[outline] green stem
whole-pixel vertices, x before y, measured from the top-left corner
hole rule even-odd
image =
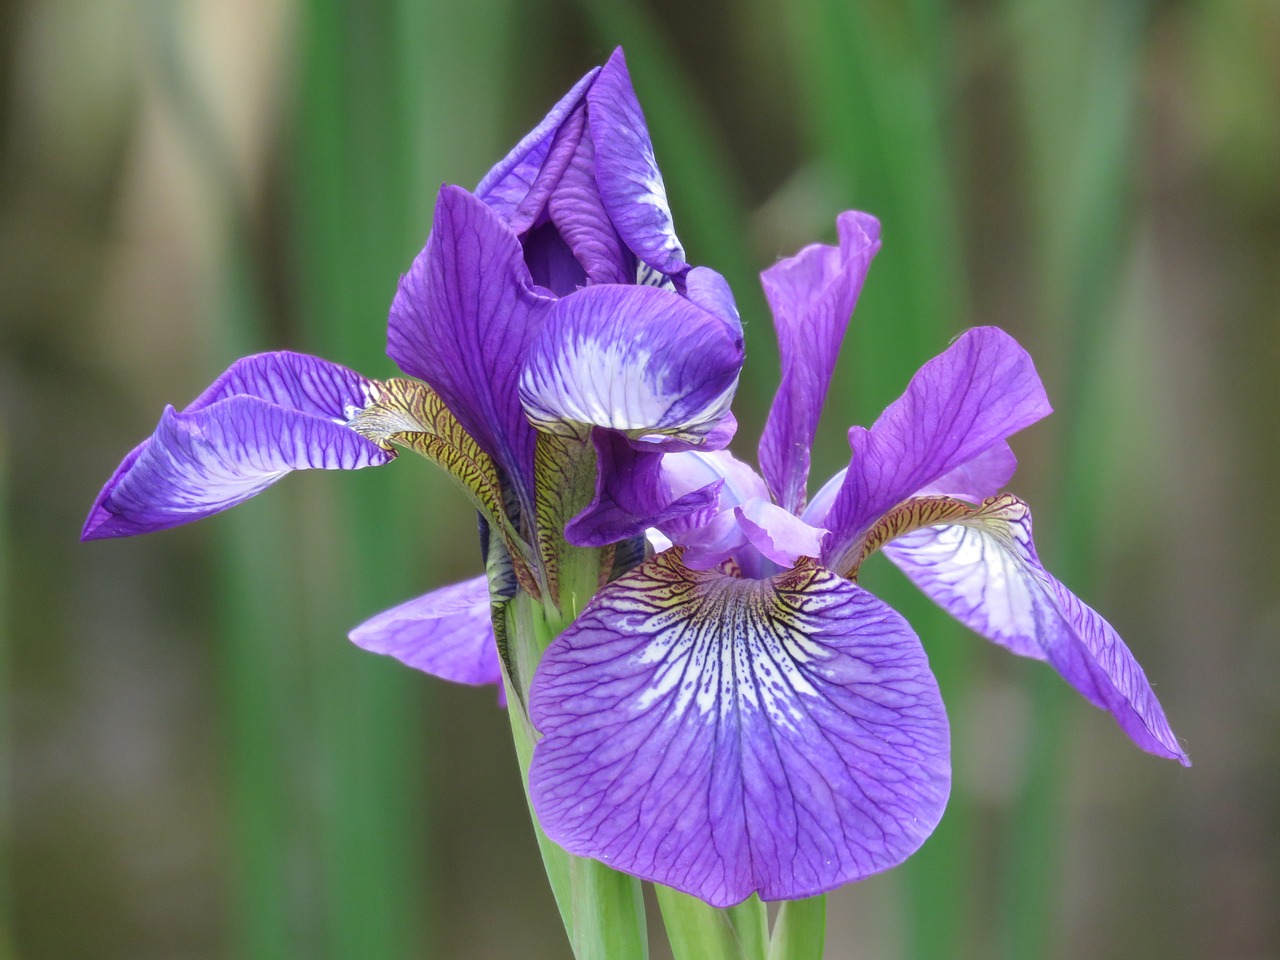
[[[747,957],[765,957],[769,948],[769,929],[767,908],[757,895],[753,896],[742,903],[726,909],[726,911]]]
[[[715,908],[697,898],[665,886],[655,884],[655,890],[672,951],[675,960],[763,960],[767,943],[767,916],[763,902],[754,896],[737,906],[726,909]]]
[[[542,607],[522,592],[507,607],[507,631],[520,676],[507,678],[508,709],[523,784],[545,869],[576,960],[647,960],[647,933],[640,880],[613,870],[596,861],[571,855],[547,837],[538,823],[529,792],[528,774],[537,735],[522,705],[527,702],[528,680],[543,650],[574,617],[572,608],[562,613],[553,607]],[[585,599],[595,587],[595,573],[590,580],[574,585],[572,576],[562,582],[562,592]],[[587,571],[588,563],[573,568]]]
[[[782,902],[775,924],[767,960],[821,960],[825,941],[826,901],[825,894],[801,900]]]

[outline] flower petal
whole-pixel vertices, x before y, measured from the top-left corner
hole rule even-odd
[[[356,469],[388,462],[396,455],[346,425],[370,401],[375,384],[345,367],[314,357],[281,351],[244,358],[233,365],[181,413],[167,406],[153,435],[128,454],[96,498],[80,537],[85,540],[134,535],[165,529],[211,515],[249,499],[295,468]]]
[[[815,244],[765,270],[760,276],[774,316],[782,369],[781,381],[760,441],[759,460],[776,502],[792,513],[799,513],[805,501],[811,446],[845,332],[873,257],[880,248],[880,224],[871,215],[850,211],[837,218],[839,247]]]
[[[657,165],[645,120],[630,79],[623,53],[620,47],[612,55],[587,93],[588,118],[596,155],[596,176],[604,206],[625,244],[645,263],[661,274],[674,275],[686,269],[684,250],[676,236],[663,180]]]
[[[733,333],[740,337],[743,333],[743,327],[732,291],[726,279],[714,270],[704,267],[695,267],[690,270],[685,278],[685,294],[688,299],[723,319]]]
[[[134,535],[165,529],[221,512],[257,494],[294,469],[356,469],[388,462],[395,455],[342,424],[289,410],[255,398],[239,396],[222,400],[194,413],[179,413],[167,406],[153,435],[127,457],[96,499],[81,535],[83,540]]]
[[[519,233],[524,232],[533,222],[518,222],[517,212],[535,184],[551,149],[552,143],[566,119],[583,101],[586,90],[600,72],[600,68],[593,68],[557,103],[541,122],[510,151],[507,156],[490,170],[477,186],[475,195],[493,209]]]
[[[482,576],[436,590],[378,614],[352,630],[348,636],[357,646],[372,652],[392,656],[409,666],[443,679],[464,684],[479,685],[501,682],[501,669],[490,614],[490,596],[486,577]]]
[[[440,190],[431,237],[402,281],[391,308],[388,335],[388,353],[406,372],[429,383],[464,428],[515,482],[527,505],[530,501],[535,434],[518,404],[517,383],[528,346],[540,328],[552,299],[535,294],[517,239],[498,216],[475,197],[458,187],[446,186]]]
[[[767,900],[810,896],[900,863],[925,840],[941,816],[949,786],[948,726],[939,693],[918,640],[903,619],[872,595],[809,562],[765,582],[688,571],[674,550],[659,555],[605,587],[543,657],[531,688],[530,717],[545,736],[536,747],[529,780],[533,805],[547,834],[571,852],[692,894],[718,907],[737,903],[756,891]]]
[[[827,533],[824,529],[811,526],[782,508],[764,499],[752,499],[735,508],[735,515],[747,538],[760,553],[783,568],[790,568],[802,557],[816,558],[820,553],[820,546]]]
[[[596,157],[592,137],[583,136],[548,200],[548,211],[551,221],[584,270],[591,283],[636,283],[636,259],[625,247],[605,209],[596,180]],[[585,113],[578,117],[578,122],[586,127]]]
[[[1016,653],[1047,661],[1089,701],[1110,712],[1135,743],[1145,750],[1189,764],[1142,669],[1112,626],[1042,568],[1033,543],[1030,511],[1024,502],[1007,495],[989,501],[964,521],[920,529],[892,541],[883,551],[931,598],[969,628]]]
[[[671,291],[645,286],[596,285],[554,302],[542,331],[529,350],[527,364],[520,380],[520,399],[530,420],[543,430],[584,435],[588,427],[599,426],[639,436],[668,433],[684,440],[706,437],[728,410],[743,360],[742,339],[719,317]]]
[[[1018,461],[1008,443],[1002,440],[926,487],[913,493],[916,497],[954,497],[977,504],[1000,493],[1016,471]]]
[[[662,527],[673,522],[681,522],[683,526],[699,526],[709,521],[714,514],[722,481],[712,476],[700,486],[677,490],[673,488],[663,468],[664,454],[636,450],[622,434],[597,427],[592,433],[597,456],[595,496],[590,505],[571,520],[564,530],[565,539],[574,545],[597,547],[643,535],[649,527]]]
[[[765,501],[770,494],[764,482],[749,465],[737,459],[725,450],[707,452],[699,450],[668,455],[663,460],[663,475],[671,485],[674,494],[681,495],[717,481],[723,482],[716,507],[718,514],[710,518],[697,514],[664,525],[661,532],[684,547],[682,560],[690,569],[705,570],[716,568],[735,555],[741,557],[742,549],[749,541],[734,509],[740,505],[755,500]]]
[[[981,327],[964,332],[944,353],[925,364],[914,376],[903,395],[891,404],[869,430],[856,426],[848,433],[853,454],[845,479],[823,524],[833,532],[825,544],[823,562],[842,574],[856,549],[858,539],[890,508],[976,458],[1007,437],[1052,412],[1029,354],[1008,335],[994,327]]]

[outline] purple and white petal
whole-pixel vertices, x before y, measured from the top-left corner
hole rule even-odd
[[[918,529],[895,540],[883,548],[887,556],[932,599],[972,630],[1016,653],[1047,661],[1088,700],[1111,714],[1138,746],[1152,753],[1189,764],[1142,669],[1112,626],[1042,568],[1034,547],[1030,511],[1023,502],[1006,495],[980,507],[968,521]]]
[[[484,575],[439,589],[376,615],[351,631],[349,637],[357,646],[372,652],[392,656],[409,666],[445,680],[472,685],[501,683],[501,668],[491,620],[489,587]]]
[[[638,451],[623,434],[597,427],[591,433],[597,456],[596,490],[593,502],[566,525],[564,536],[569,543],[579,546],[598,547],[643,535],[650,528],[676,524],[680,529],[703,526],[714,516],[722,481],[714,475],[698,486],[673,487],[663,467],[664,457],[661,453]]]
[[[873,257],[880,248],[880,224],[872,216],[849,210],[837,219],[839,247],[815,244],[765,270],[760,277],[774,316],[782,369],[781,381],[760,441],[759,460],[776,502],[793,513],[799,513],[805,501],[811,446],[845,332]]]
[[[613,53],[586,95],[591,136],[595,146],[596,176],[604,206],[624,242],[643,262],[664,276],[677,275],[686,269],[684,250],[676,236],[663,180],[657,165],[647,126],[628,73],[623,53],[620,48]]]
[[[535,294],[519,242],[497,214],[463,189],[447,185],[440,190],[431,237],[402,280],[391,308],[388,332],[388,353],[404,371],[425,381],[438,394],[462,426],[513,480],[522,497],[531,496],[535,434],[520,407],[516,388],[527,350],[541,327],[553,298]]]
[[[529,779],[533,805],[547,835],[573,853],[593,858],[631,874],[680,889],[721,908],[757,892],[766,900],[807,897],[896,865],[917,849],[941,817],[949,787],[949,734],[943,704],[919,641],[899,615],[864,590],[809,562],[765,582],[687,570],[673,550],[657,556],[605,587],[543,657],[531,688],[530,717],[545,737],[536,746]]]
[[[544,326],[530,347],[518,394],[530,421],[548,432],[583,434],[593,425],[640,437],[650,434],[670,434],[686,440],[706,437],[728,411],[743,360],[743,345],[721,318],[671,291],[641,286],[596,285],[554,302]]]
[[[529,194],[543,169],[556,135],[567,118],[583,101],[586,90],[600,72],[600,68],[593,68],[557,103],[541,122],[520,141],[503,160],[494,166],[478,184],[474,194],[492,208],[519,232],[523,232],[531,223],[517,223],[517,212]]]
[[[822,524],[833,532],[825,544],[823,562],[841,573],[860,538],[887,510],[983,454],[999,442],[1052,412],[1030,356],[1016,341],[995,327],[981,327],[964,332],[944,353],[925,364],[912,379],[903,395],[889,406],[870,429],[855,427],[848,433],[853,455],[842,486]]]
[[[81,534],[83,540],[127,536],[162,530],[212,515],[249,499],[295,469],[357,469],[389,462],[395,455],[337,420],[288,408],[256,397],[237,395],[215,401],[193,411],[180,413],[167,406],[153,435],[128,455],[96,498]]]

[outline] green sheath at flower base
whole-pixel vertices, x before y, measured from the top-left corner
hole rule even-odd
[[[640,881],[594,860],[573,856],[548,838],[534,816],[533,823],[546,872],[576,960],[645,960],[648,956],[647,935]],[[525,594],[519,594],[504,607],[505,621],[503,632],[507,636],[516,670],[530,675],[538,657],[559,630],[554,617],[548,619],[545,609]],[[527,799],[528,771],[537,735],[524,709],[512,708],[508,712]],[[528,693],[519,680],[507,672],[504,677],[509,702],[520,703]]]
[[[740,904],[726,909],[713,907],[697,898],[657,883],[655,890],[670,944],[675,960],[764,960],[769,941],[767,912],[763,901],[753,896]]]
[[[568,521],[589,503],[594,491],[596,467],[594,448],[588,443],[575,437],[539,433],[535,449],[535,507],[537,518],[535,539],[540,563],[550,599],[553,603],[560,604],[560,571],[567,550],[575,550],[565,543],[562,533]],[[576,550],[580,555],[588,551]]]

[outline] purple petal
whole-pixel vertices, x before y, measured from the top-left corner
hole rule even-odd
[[[530,348],[526,367],[520,381],[520,398],[531,421],[549,432],[585,432],[585,427],[598,426],[638,435],[669,433],[686,440],[705,437],[728,411],[743,359],[742,341],[721,318],[671,291],[641,286],[597,285],[558,300],[551,309],[543,329]]]
[[[597,428],[592,433],[597,455],[596,491],[592,503],[570,521],[565,530],[565,539],[574,545],[596,547],[643,535],[648,528],[662,526],[677,521],[690,526],[699,526],[713,517],[722,480],[712,477],[698,487],[674,490],[663,469],[662,453],[637,451],[625,437],[614,431]]]
[[[696,267],[689,271],[685,278],[685,294],[688,299],[721,318],[733,333],[740,337],[743,333],[742,323],[731,288],[723,276],[710,268]]]
[[[719,502],[720,510],[727,510],[753,499],[767,499],[768,491],[763,481],[750,466],[724,450],[708,452],[698,450],[667,455],[662,462],[664,476],[678,496],[702,487],[717,480],[724,480],[724,485]]]
[[[949,786],[949,730],[938,690],[918,640],[900,616],[864,590],[810,563],[764,582],[689,571],[670,550],[605,587],[543,657],[531,688],[530,717],[545,736],[536,747],[529,780],[533,805],[547,834],[571,852],[698,896],[716,907],[736,904],[756,891],[766,900],[808,897],[895,865],[914,852],[941,817]]]
[[[841,573],[860,537],[890,508],[976,458],[1012,434],[1052,412],[1029,354],[1008,335],[994,327],[981,327],[965,332],[942,354],[927,363],[915,374],[903,395],[890,405],[871,428],[852,427],[849,436],[853,455],[843,483],[823,524],[833,532],[825,545],[823,562]]]
[[[501,669],[490,614],[490,596],[486,577],[482,576],[436,590],[376,615],[351,631],[349,637],[357,646],[372,652],[392,656],[409,666],[445,680],[472,685],[501,683]]]
[[[980,454],[972,460],[963,464],[925,488],[914,492],[913,496],[953,497],[977,504],[1000,493],[1016,471],[1017,465],[1016,457],[1006,441],[1002,440]]]
[[[97,497],[82,532],[82,540],[134,535],[166,529],[220,512],[254,496],[294,469],[354,469],[383,464],[395,455],[342,424],[290,410],[250,397],[231,397],[192,413],[179,413],[167,406],[153,436],[129,454]]]
[[[593,142],[590,137],[583,137],[548,200],[548,211],[551,221],[559,232],[592,283],[634,283],[636,279],[635,257],[624,246],[605,209],[596,180],[596,160]],[[578,121],[585,126],[585,113]]]
[[[476,188],[474,194],[509,222],[514,223],[517,212],[537,180],[550,151],[553,141],[566,119],[582,102],[586,90],[600,72],[598,67],[590,71],[558,102],[541,122],[517,144],[507,156],[490,170]],[[517,232],[523,232],[530,224],[516,225]]]
[[[1024,503],[1007,494],[979,508],[969,521],[920,529],[892,541],[883,551],[931,598],[969,628],[1016,653],[1047,661],[1092,704],[1111,712],[1124,731],[1144,750],[1189,764],[1142,669],[1114,629],[1047,572],[1039,562],[1032,539],[1031,514]]]
[[[643,114],[633,89],[621,48],[611,56],[586,96],[591,137],[595,146],[596,176],[604,206],[623,241],[643,262],[664,275],[678,274],[686,268],[684,251],[676,237],[665,189]]]
[[[372,395],[372,381],[345,367],[314,356],[287,351],[278,351],[249,356],[238,360],[182,411],[192,413],[232,396],[250,396],[301,413],[338,421],[347,421],[368,404]]]
[[[697,451],[667,455],[663,461],[663,474],[675,494],[680,495],[718,481],[724,485],[719,489],[718,514],[709,519],[699,514],[664,524],[661,532],[684,547],[683,562],[692,569],[705,570],[713,569],[741,551],[748,543],[746,533],[734,509],[745,502],[768,500],[768,491],[764,482],[749,465],[736,459],[726,450],[710,452]]]
[[[80,537],[85,540],[134,535],[165,529],[217,513],[254,496],[293,469],[354,469],[386,463],[396,456],[345,425],[370,399],[371,382],[346,368],[312,356],[282,352],[247,357],[237,362],[181,413],[167,406],[153,435],[128,454],[96,498]]]
[[[782,508],[766,500],[753,499],[735,508],[735,515],[747,538],[760,553],[783,568],[790,568],[802,557],[817,558],[820,554],[820,546],[827,533],[824,529],[811,526]]]
[[[513,478],[523,497],[531,490],[535,433],[525,417],[517,395],[517,381],[530,343],[538,332],[552,299],[534,294],[519,242],[498,216],[475,197],[458,187],[446,186],[440,191],[432,233],[425,248],[402,281],[390,311],[387,352],[406,372],[427,382],[476,442]]]
[[[843,338],[872,259],[880,247],[878,220],[866,214],[851,211],[841,214],[837,221],[839,247],[815,244],[763,271],[761,279],[774,316],[783,374],[759,446],[759,462],[776,501],[790,512],[799,513],[805,501],[811,446]]]

